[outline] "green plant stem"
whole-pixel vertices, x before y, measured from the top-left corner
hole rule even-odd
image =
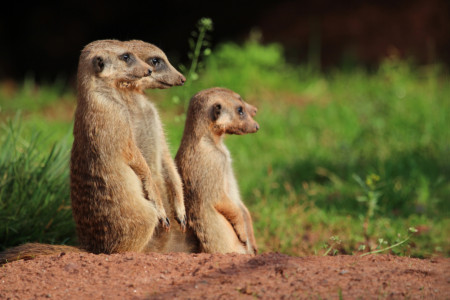
[[[200,55],[200,52],[204,37],[206,33],[206,29],[203,27],[201,27],[195,48],[193,58],[189,72],[188,71],[189,77],[190,77],[192,73],[196,70],[198,62],[198,59]]]
[[[334,244],[332,244],[326,251],[323,255],[323,256],[327,256],[327,255],[333,248]]]
[[[381,249],[368,252],[360,255],[360,257],[366,256],[367,255],[374,254],[386,251],[387,250],[394,248],[404,243],[410,239],[411,235],[409,235],[406,239],[402,241],[388,247]]]

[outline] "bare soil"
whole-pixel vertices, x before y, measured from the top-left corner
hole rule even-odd
[[[424,260],[387,255],[318,257],[293,257],[276,253],[271,253],[254,256],[233,254],[228,255],[194,254],[175,253],[169,254],[147,254],[129,253],[109,255],[97,255],[85,253],[63,253],[58,255],[42,256],[32,260],[12,262],[0,267],[0,299],[38,299],[42,298],[65,299],[245,299],[261,298],[268,299],[450,299],[450,258],[437,258]]]

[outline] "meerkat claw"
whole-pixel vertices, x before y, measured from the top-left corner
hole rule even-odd
[[[183,216],[181,220],[177,215],[175,218],[177,222],[178,222],[183,233],[186,232],[186,216]]]
[[[162,226],[165,230],[165,231],[169,231],[170,229],[170,222],[168,218],[166,217],[165,219],[163,218],[160,219],[160,222]]]
[[[186,217],[183,217],[183,219],[180,223],[179,221],[181,229],[184,234],[186,231]]]

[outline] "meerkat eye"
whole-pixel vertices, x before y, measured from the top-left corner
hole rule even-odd
[[[241,107],[238,107],[237,112],[238,110],[239,115],[243,115],[244,114],[243,107],[239,106]]]
[[[160,60],[159,58],[153,58],[151,61],[154,66],[157,66],[155,65],[159,64]]]
[[[122,54],[120,57],[120,59],[126,62],[129,62],[131,58],[131,55],[128,53],[124,53],[126,54]]]

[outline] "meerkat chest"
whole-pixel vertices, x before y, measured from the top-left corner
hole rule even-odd
[[[220,150],[222,154],[224,164],[222,169],[224,174],[223,179],[224,190],[228,197],[235,202],[238,203],[240,200],[239,192],[234,173],[232,165],[232,159],[229,151],[223,144]]]
[[[153,172],[160,172],[162,167],[162,147],[161,142],[163,139],[163,135],[162,126],[157,112],[154,106],[147,101],[137,101],[136,105],[130,108],[131,116],[131,121],[133,125],[133,133],[138,147],[141,151],[148,165]]]
[[[155,114],[151,111],[138,111],[133,114],[131,121],[133,125],[133,131],[137,140],[138,144],[140,143],[152,145],[156,146],[161,138],[162,130],[159,120]]]

